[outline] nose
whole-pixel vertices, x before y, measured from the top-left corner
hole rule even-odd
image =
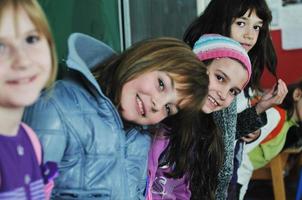
[[[219,96],[221,100],[225,100],[227,95],[227,92],[222,91],[218,91],[218,96]]]
[[[164,104],[163,102],[165,101],[159,97],[153,96],[151,100],[152,105],[151,106],[152,113],[153,111],[154,113],[159,111],[163,108]]]
[[[155,98],[152,98],[151,101],[152,105],[151,106],[151,111],[154,113],[159,111],[159,109],[157,101],[156,102]]]
[[[244,38],[248,39],[249,40],[253,40],[253,36],[254,38],[253,33],[253,27],[246,27],[245,33],[244,34]]]

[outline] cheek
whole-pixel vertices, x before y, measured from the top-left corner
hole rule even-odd
[[[45,69],[50,69],[52,66],[51,52],[49,46],[48,48],[48,44],[47,47],[44,48],[44,51],[41,51],[41,58],[45,58],[43,59],[44,61],[41,60],[41,63],[42,61],[45,67]]]
[[[50,71],[52,67],[52,63],[51,54],[50,47],[49,49],[48,43],[44,43],[39,49],[35,49],[32,51],[30,51],[30,55],[29,55],[34,61],[40,65],[40,67],[44,68],[45,71]]]
[[[211,75],[209,75],[209,82],[208,89],[211,90],[215,90],[218,86],[218,84],[215,76]]]
[[[241,30],[235,26],[231,26],[230,37],[231,38],[236,41],[239,41],[240,38],[239,37]]]
[[[221,85],[218,81],[213,81],[211,82],[210,82],[208,87],[209,91],[219,91],[223,90],[222,86]]]
[[[236,97],[232,96],[228,96],[225,102],[224,108],[225,108],[229,106],[230,106],[230,105],[234,99]]]

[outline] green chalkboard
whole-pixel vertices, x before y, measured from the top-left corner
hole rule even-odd
[[[129,0],[130,19],[131,33],[131,43],[147,38],[159,36],[172,36],[181,39],[186,28],[193,20],[197,15],[197,9],[196,0]]]
[[[67,54],[67,39],[70,34],[74,32],[79,32],[88,34],[105,42],[118,52],[121,49],[120,44],[119,19],[118,14],[118,0],[38,0],[46,14],[54,36],[56,43],[59,61],[66,58]],[[62,69],[60,69],[58,74],[62,73]]]

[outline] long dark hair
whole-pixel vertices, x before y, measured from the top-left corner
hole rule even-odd
[[[187,177],[190,184],[190,189],[192,194],[191,199],[215,199],[215,193],[218,183],[218,174],[223,162],[223,150],[224,148],[221,135],[211,115],[202,113],[201,111],[183,110],[177,114],[167,119],[163,122],[171,128],[169,139],[170,137],[170,142],[165,153],[165,160],[173,167],[172,172],[167,175],[175,178],[179,178],[185,175]]]
[[[248,52],[252,65],[252,74],[251,79],[248,85],[254,89],[261,90],[260,81],[265,66],[268,70],[268,71],[276,77],[277,56],[269,33],[269,25],[272,19],[271,12],[265,0],[211,0],[209,4],[202,14],[192,22],[184,33],[183,40],[192,47],[201,35],[208,33],[216,33],[230,37],[231,26],[235,19],[241,17],[248,11],[253,12],[251,11],[256,11],[257,16],[263,21],[263,25],[260,31],[256,45]],[[247,90],[248,87],[244,88]]]

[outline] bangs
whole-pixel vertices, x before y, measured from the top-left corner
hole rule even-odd
[[[207,79],[203,79],[203,77],[199,77],[198,79],[194,78],[194,76],[186,76],[173,73],[169,73],[169,74],[174,82],[175,88],[180,99],[180,101],[182,105],[182,107],[184,107],[187,109],[196,109],[200,110],[202,107],[204,100],[207,95],[208,91],[208,81]]]
[[[253,11],[255,10],[257,16],[262,20],[263,20],[263,24],[268,24],[271,22],[272,18],[271,12],[267,6],[262,2],[257,1],[259,0],[248,0],[250,1],[245,1],[238,7],[237,8],[234,13],[235,13],[234,18],[238,18],[242,16],[248,11],[249,11],[248,15],[250,16]],[[264,0],[260,0],[262,1]]]

